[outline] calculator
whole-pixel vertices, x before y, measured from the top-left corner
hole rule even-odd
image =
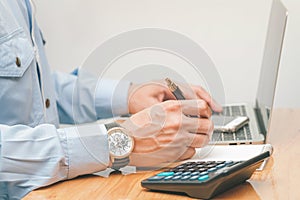
[[[163,191],[184,193],[193,198],[209,199],[249,179],[255,170],[260,167],[263,161],[270,156],[270,152],[267,151],[248,160],[242,161],[207,161],[187,162],[170,169],[166,170],[146,179],[141,182],[142,187],[157,191]]]

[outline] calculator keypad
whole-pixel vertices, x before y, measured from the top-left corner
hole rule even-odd
[[[142,181],[141,183],[142,187],[155,191],[164,191],[171,192],[184,193],[191,197],[199,199],[209,199],[236,186],[237,185],[242,183],[249,179],[255,170],[262,164],[264,160],[270,156],[270,152],[266,151],[250,159],[243,161],[207,161],[189,162],[181,164],[173,168],[168,169]]]
[[[191,181],[204,182],[208,180],[216,174],[219,173],[216,171],[224,169],[226,167],[230,167],[240,162],[228,161],[200,161],[198,162],[190,162],[184,163],[166,171],[156,174],[156,175],[149,178],[146,180],[153,181]]]

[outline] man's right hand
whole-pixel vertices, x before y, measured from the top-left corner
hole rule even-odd
[[[213,130],[213,124],[210,119],[211,115],[211,110],[207,103],[203,100],[186,100],[182,101],[170,100],[155,105],[136,113],[123,123],[120,125],[122,126],[131,132],[135,142],[135,146],[130,157],[130,165],[141,167],[156,167],[164,163],[173,162],[190,158],[195,154],[195,148],[202,147],[208,143]],[[190,116],[200,116],[198,117],[188,117]]]

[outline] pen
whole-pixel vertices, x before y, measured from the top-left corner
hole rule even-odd
[[[173,94],[177,100],[185,100],[185,96],[184,98],[182,91],[180,89],[171,79],[167,78],[164,80],[166,81],[168,86],[170,90]]]
[[[167,78],[164,80],[166,81],[168,86],[170,90],[173,94],[177,100],[185,100],[185,98],[181,90],[180,89],[171,79]],[[198,117],[200,116],[188,115],[186,116],[191,117]]]

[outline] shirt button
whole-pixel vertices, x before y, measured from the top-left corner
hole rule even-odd
[[[50,106],[50,100],[48,99],[47,98],[45,102],[46,108],[49,108]]]
[[[21,61],[19,57],[16,57],[16,63],[17,67],[21,67]]]

